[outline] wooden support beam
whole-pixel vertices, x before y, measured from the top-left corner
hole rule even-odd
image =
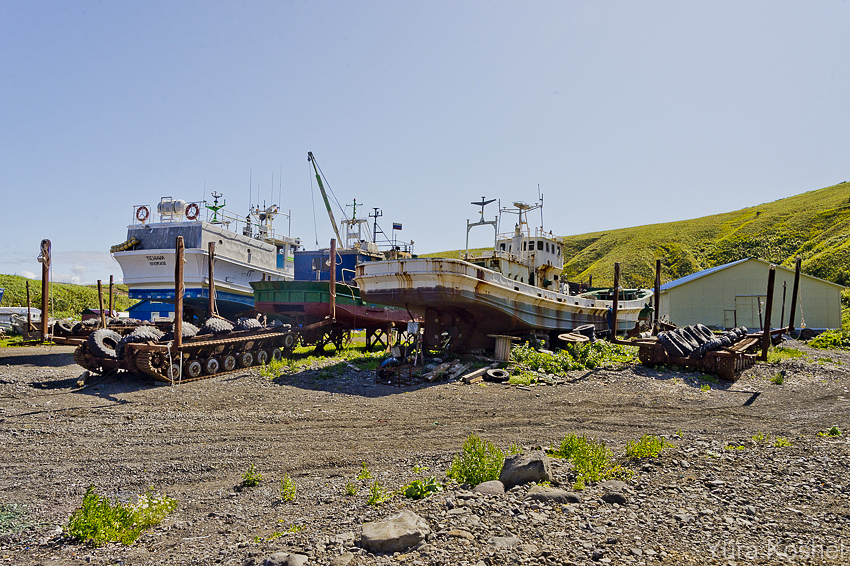
[[[771,320],[774,291],[776,269],[774,265],[771,265],[769,270],[767,294],[766,300],[764,326],[762,340],[762,348],[760,358],[763,362],[767,360],[769,347],[771,346]]]

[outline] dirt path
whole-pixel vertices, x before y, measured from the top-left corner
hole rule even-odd
[[[334,527],[329,515],[357,522],[339,503],[343,484],[355,477],[363,461],[391,489],[412,480],[410,466],[419,465],[440,476],[471,431],[505,448],[512,443],[529,448],[557,443],[568,431],[599,437],[621,455],[626,442],[647,434],[677,435],[686,441],[714,443],[741,442],[759,431],[792,439],[817,439],[816,432],[837,424],[843,431],[850,421],[850,360],[845,353],[813,352],[807,361],[789,360],[776,365],[759,364],[734,384],[709,383],[696,373],[640,367],[572,373],[566,385],[519,388],[505,385],[469,386],[456,383],[400,388],[375,384],[373,375],[352,371],[326,379],[316,370],[269,381],[252,370],[174,387],[155,384],[146,378],[129,375],[107,378],[92,376],[82,388],[77,386],[82,370],[73,363],[70,347],[0,349],[0,504],[26,505],[28,517],[42,526],[0,538],[0,559],[12,564],[154,563],[247,563],[275,549],[273,544],[252,542],[272,531],[276,521],[306,525],[301,546],[306,553],[314,537]],[[151,486],[180,500],[178,510],[132,548],[111,545],[97,550],[65,540],[56,531],[80,503],[87,487],[93,484],[101,494],[127,499]],[[288,473],[299,484],[299,502],[282,512],[275,505],[276,482]],[[242,474],[253,463],[269,481],[249,495],[237,490]],[[327,563],[332,558],[314,550],[310,563]],[[355,554],[354,563],[375,563],[378,557]],[[785,383],[777,386],[769,379],[782,371]],[[238,500],[238,514],[226,511]],[[378,512],[361,504],[361,513]]]

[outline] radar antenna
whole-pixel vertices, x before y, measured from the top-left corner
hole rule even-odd
[[[220,206],[218,203],[218,199],[223,196],[222,194],[214,191],[211,194],[214,200],[213,205],[210,205],[205,199],[204,204],[206,208],[213,211],[213,217],[210,223],[216,224],[220,223],[217,216],[218,211],[225,207],[226,203],[226,199]]]

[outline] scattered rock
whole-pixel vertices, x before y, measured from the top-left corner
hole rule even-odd
[[[627,499],[623,493],[618,491],[612,491],[604,493],[601,497],[602,501],[611,504],[615,504],[624,505],[627,503]]]
[[[565,504],[571,503],[576,504],[581,502],[581,498],[578,494],[561,489],[552,487],[535,485],[528,492],[526,498],[539,501],[555,502]]]
[[[362,528],[361,545],[364,549],[374,552],[392,553],[406,550],[424,540],[431,532],[427,522],[411,511],[405,509],[400,513],[380,522],[364,523]]]
[[[304,566],[308,560],[308,556],[297,554],[292,554],[284,552],[278,552],[266,558],[262,564],[265,566]]]
[[[499,480],[504,484],[506,490],[509,490],[515,486],[537,481],[549,481],[551,478],[551,469],[548,456],[541,450],[536,450],[530,452],[519,454],[506,458],[500,474]]]
[[[490,481],[482,482],[473,488],[474,492],[492,495],[501,495],[505,493],[505,486],[500,480],[492,480]]]
[[[491,537],[488,542],[494,546],[498,549],[512,548],[516,547],[522,543],[521,539],[514,537],[507,537],[497,536],[495,537]]]

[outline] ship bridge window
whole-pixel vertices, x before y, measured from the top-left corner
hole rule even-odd
[[[251,253],[252,255],[251,249],[248,249],[247,252],[247,262],[250,263],[251,263]]]
[[[537,250],[543,251],[543,241],[538,241],[537,244]]]
[[[505,251],[505,243],[501,243],[500,245],[500,249],[501,251]]]
[[[545,246],[545,250],[548,254],[550,250],[549,247],[549,243],[547,242]]]
[[[527,247],[526,249],[527,242],[523,242],[523,251],[526,251]]]
[[[561,247],[559,246],[557,246],[557,254],[560,258],[561,252]]]

